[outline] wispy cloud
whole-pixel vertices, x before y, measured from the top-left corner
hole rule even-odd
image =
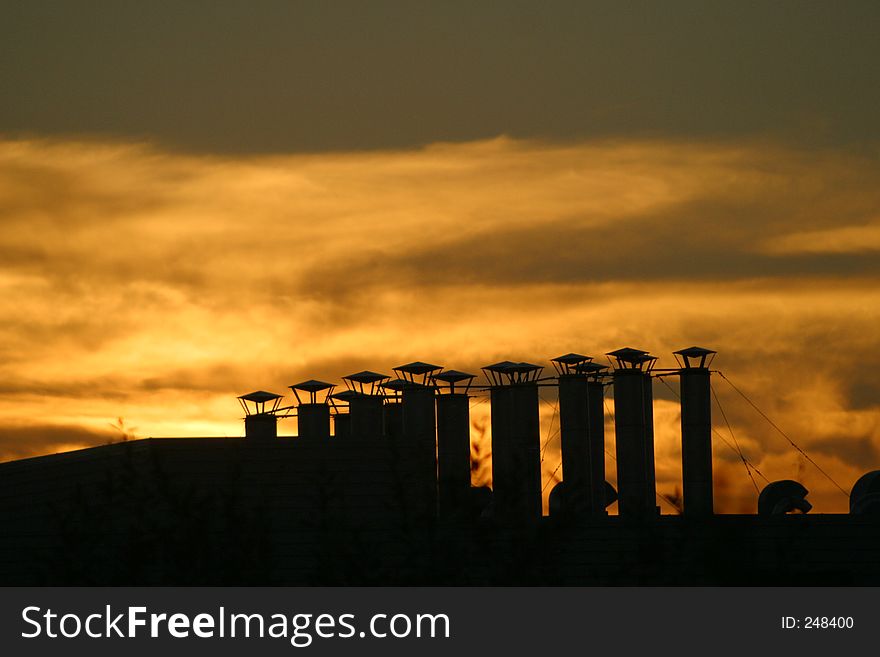
[[[781,236],[768,242],[764,247],[766,251],[772,254],[821,254],[825,253],[846,254],[857,257],[861,254],[872,254],[876,259],[876,252],[880,250],[880,220],[869,224],[846,226],[835,228],[797,232]]]

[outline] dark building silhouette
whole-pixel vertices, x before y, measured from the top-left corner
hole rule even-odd
[[[6,584],[875,584],[880,583],[880,470],[867,473],[852,487],[849,514],[812,514],[807,491],[798,481],[772,481],[760,494],[757,515],[715,515],[712,486],[711,350],[694,347],[676,352],[679,367],[663,370],[646,351],[628,348],[610,352],[611,369],[577,353],[552,359],[557,376],[543,377],[540,365],[507,361],[484,367],[487,385],[477,387],[474,375],[419,362],[395,367],[396,379],[369,370],[343,377],[346,389],[337,393],[333,384],[312,380],[290,386],[296,403],[285,407],[281,396],[261,390],[239,397],[246,414],[244,438],[143,439],[0,464],[0,582]],[[660,515],[655,491],[652,383],[659,377],[679,377],[681,394],[683,515]],[[538,410],[540,388],[558,386],[563,479],[550,492],[550,516],[542,516],[541,439]],[[471,487],[469,403],[473,394],[487,392],[491,401],[493,490]],[[618,490],[605,480],[605,394],[610,386],[614,399]],[[279,435],[278,420],[296,417],[297,436]]]

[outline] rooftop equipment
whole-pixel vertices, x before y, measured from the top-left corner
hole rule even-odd
[[[716,351],[694,346],[674,352],[679,365],[681,413],[682,467],[683,495],[683,512],[686,517],[701,517],[713,515],[712,435],[710,366]]]
[[[874,470],[860,477],[853,487],[850,496],[850,514],[865,515],[880,516],[880,470]]]
[[[653,413],[653,400],[651,374],[656,358],[645,351],[628,347],[607,353],[614,366],[613,376],[615,416],[616,450],[617,455],[619,510],[621,517],[632,519],[646,519],[657,515],[654,458]]]
[[[303,440],[318,441],[330,440],[330,401],[335,385],[330,383],[314,380],[309,380],[290,386],[297,401],[297,411],[298,437]],[[300,392],[307,396],[307,401],[303,401]]]
[[[780,480],[768,484],[760,493],[758,503],[758,514],[762,516],[774,516],[797,512],[805,514],[811,510],[812,504],[805,499],[809,492],[802,484],[793,480]]]
[[[384,424],[383,411],[384,395],[380,385],[390,378],[386,375],[370,371],[364,371],[342,377],[348,389],[346,397],[348,404],[351,424],[350,433],[353,440],[376,440],[382,437],[384,433]],[[333,398],[340,399],[340,395],[336,394]]]
[[[283,396],[264,391],[256,391],[237,397],[245,413],[245,439],[263,442],[277,438],[277,419],[276,412]]]

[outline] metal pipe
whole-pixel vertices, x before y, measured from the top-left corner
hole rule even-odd
[[[265,442],[277,438],[277,419],[275,415],[271,413],[260,413],[245,416],[245,431],[246,439],[252,441]]]
[[[298,437],[301,439],[315,441],[324,441],[329,440],[330,434],[330,412],[329,405],[325,403],[306,403],[300,404],[297,409]]]
[[[471,482],[469,398],[467,394],[439,394],[436,399],[437,417],[438,502],[438,511],[441,518],[451,518],[465,512],[469,501]]]
[[[656,489],[654,477],[653,422],[651,379],[649,374],[638,369],[616,369],[613,374],[616,446],[618,475],[619,512],[622,517],[639,518],[656,515]]]
[[[349,410],[351,426],[350,430],[352,438],[359,441],[368,440],[377,440],[383,436],[383,398],[377,395],[361,394],[349,398]]]
[[[494,500],[496,512],[500,518],[514,522],[533,521],[540,518],[542,514],[538,388],[533,381],[500,386],[491,390],[492,461]]]
[[[433,386],[413,384],[402,391],[402,416],[403,440],[414,450],[415,462],[415,473],[414,488],[411,492],[415,497],[413,501],[417,515],[430,519],[436,517],[437,507],[437,474],[435,398]]]
[[[695,517],[713,515],[713,496],[711,400],[710,370],[702,368],[688,368],[680,371],[682,451],[683,507],[684,515]]]

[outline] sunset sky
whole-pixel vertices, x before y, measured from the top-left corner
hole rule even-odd
[[[365,368],[384,372],[415,359],[470,371],[503,358],[541,363],[570,350],[596,356],[625,345],[649,350],[672,368],[672,350],[696,344],[718,350],[715,364],[845,489],[880,463],[880,11],[874,2],[660,3],[118,2],[4,3],[0,34],[0,460],[99,444],[122,437],[243,435],[237,395],[260,388],[284,393],[288,385],[309,378],[332,380]],[[846,497],[716,375],[715,388],[739,446],[768,479],[795,478],[806,485],[817,513],[847,511]],[[655,385],[658,490],[672,497],[680,480],[679,407],[671,391]],[[755,511],[757,494],[737,454],[715,438],[716,505],[724,512]],[[561,475],[550,391],[542,404],[545,482]],[[485,424],[488,403],[474,406],[475,440]],[[716,429],[730,443],[731,432],[716,411]]]

